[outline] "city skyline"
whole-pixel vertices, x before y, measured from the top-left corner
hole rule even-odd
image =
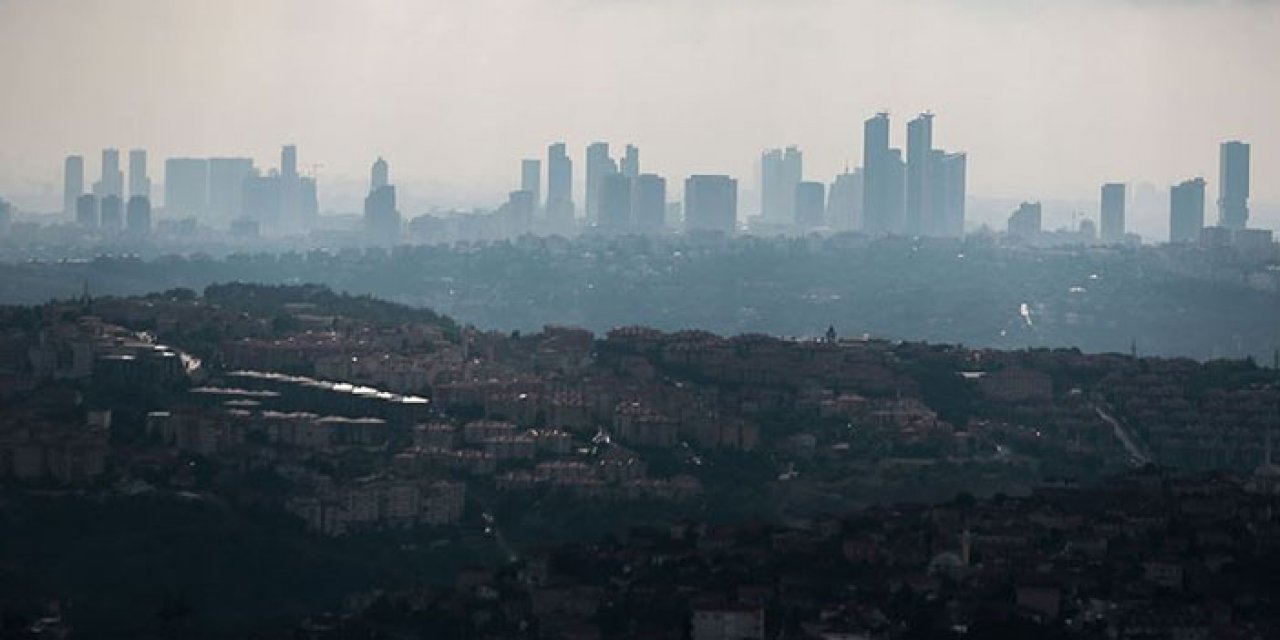
[[[21,208],[59,210],[56,169],[66,154],[103,147],[146,148],[151,157],[246,155],[265,165],[280,141],[294,141],[324,163],[320,172],[336,210],[359,211],[368,157],[395,158],[407,207],[493,204],[509,190],[503,159],[538,156],[549,140],[564,140],[574,152],[597,138],[647,148],[646,170],[671,177],[722,171],[743,181],[743,205],[757,201],[752,168],[762,149],[794,144],[803,148],[809,176],[828,181],[859,156],[858,119],[884,107],[901,120],[924,109],[948,115],[934,146],[966,150],[979,159],[968,171],[973,196],[1087,199],[1112,176],[1165,188],[1189,175],[1217,175],[1212,150],[1220,141],[1239,138],[1256,144],[1255,166],[1274,166],[1280,138],[1271,116],[1280,93],[1259,78],[1274,75],[1280,51],[1270,35],[1280,16],[1273,3],[1084,3],[1072,8],[1042,3],[1032,12],[994,1],[967,13],[935,0],[903,8],[876,1],[791,3],[785,9],[760,3],[728,13],[714,0],[697,9],[658,4],[516,1],[488,25],[483,1],[468,7],[386,2],[367,12],[327,4],[296,24],[288,1],[237,23],[238,4],[179,8],[131,0],[83,6],[73,21],[66,6],[18,2],[0,4],[3,57],[3,67],[18,100],[4,106],[4,121],[31,123],[5,137],[10,143],[0,154],[0,190]],[[513,38],[485,44],[487,54],[452,71],[433,61],[436,49],[461,43],[416,44],[415,25],[433,34],[442,23],[494,29]],[[762,35],[774,18],[806,35],[806,51],[789,53],[781,41],[745,58],[732,52],[739,40]],[[523,54],[522,68],[534,68],[608,36],[634,47],[602,47],[597,60],[563,59],[573,73],[521,75],[507,61]],[[83,89],[101,86],[116,58],[127,54],[151,65],[124,91],[91,91],[94,101],[70,100]],[[920,29],[900,36],[858,39],[879,21],[915,18]],[[63,68],[73,58],[77,83],[56,84],[34,61],[49,58]],[[1280,188],[1259,176],[1252,199],[1261,203],[1280,201]],[[349,61],[342,64],[315,44],[339,37]],[[302,83],[297,96],[283,96],[271,84],[283,74]],[[953,52],[949,41],[990,35],[992,44]],[[906,53],[944,25],[955,30],[918,54]],[[712,74],[702,79],[671,60],[686,54]],[[1053,147],[1055,171],[1043,171],[1024,159],[1042,154]],[[60,25],[33,42],[19,31],[35,23]],[[212,72],[209,91],[195,91],[186,76]],[[872,45],[890,47],[880,67],[867,66]],[[1134,46],[1117,49],[1096,44],[1123,33]],[[231,62],[211,69],[202,57],[212,49]],[[1105,108],[1083,98],[1061,99],[1108,90]],[[848,77],[857,88],[832,91],[831,77]],[[119,50],[101,46],[105,32],[124,40]],[[1181,42],[1213,37],[1214,47],[1180,47]],[[230,95],[254,95],[247,105],[227,107]],[[655,29],[674,22],[682,27],[661,38]],[[791,77],[779,71],[802,64],[808,72]],[[532,45],[535,34],[551,36],[546,46]],[[180,37],[198,28],[203,35],[188,42]],[[658,86],[690,91],[641,92]],[[1187,77],[1197,78],[1195,90],[1185,93]],[[519,89],[523,102],[502,99]],[[264,71],[249,64],[272,58]],[[156,96],[139,107],[132,97]],[[476,106],[474,95],[495,97]],[[218,42],[241,42],[229,51]],[[159,91],[168,82],[180,91]],[[637,33],[618,32],[633,23]]]

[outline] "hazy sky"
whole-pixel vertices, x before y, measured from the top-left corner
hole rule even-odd
[[[100,147],[148,148],[156,183],[166,155],[252,155],[263,166],[275,166],[279,144],[298,143],[302,166],[318,163],[324,207],[353,205],[377,154],[391,162],[392,177],[412,204],[494,203],[517,184],[520,157],[543,157],[547,143],[563,138],[573,151],[580,189],[583,146],[595,138],[641,146],[643,167],[680,181],[691,172],[732,172],[751,190],[761,148],[796,143],[806,152],[806,177],[828,180],[846,163],[860,163],[861,121],[880,108],[894,113],[894,145],[903,145],[905,119],[923,109],[934,110],[937,145],[970,152],[970,193],[1013,198],[1091,197],[1104,180],[1167,184],[1198,174],[1217,182],[1217,144],[1231,137],[1254,143],[1254,199],[1280,201],[1280,78],[1280,2],[1182,0],[0,0],[0,193],[28,206],[58,207],[62,156],[72,152],[86,154],[89,174],[96,175]]]

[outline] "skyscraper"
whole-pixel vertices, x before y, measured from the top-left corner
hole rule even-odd
[[[527,191],[532,195],[534,203],[534,209],[537,210],[542,205],[541,194],[541,161],[536,159],[524,159],[521,164],[521,190]]]
[[[135,196],[150,197],[151,181],[148,175],[147,164],[147,152],[142,149],[134,149],[129,152],[129,196]]]
[[[949,153],[935,149],[930,153],[931,165],[930,170],[932,221],[929,227],[928,236],[963,238],[966,209],[967,186],[967,155],[963,153]]]
[[[547,175],[547,192],[546,209],[549,232],[566,234],[571,232],[575,222],[575,209],[572,197],[572,162],[567,153],[565,143],[556,143],[548,146]]]
[[[128,201],[125,227],[128,234],[139,238],[149,235],[151,228],[151,206],[148,197],[134,196]]]
[[[104,149],[102,153],[101,174],[100,180],[94,184],[93,193],[100,198],[110,195],[123,196],[124,179],[120,167],[119,149]]]
[[[865,228],[868,233],[876,235],[900,233],[902,229],[905,204],[905,174],[900,151],[889,147],[890,129],[889,113],[881,112],[864,122],[864,168],[863,211]]]
[[[202,218],[206,214],[209,201],[209,161],[201,158],[168,158],[165,163],[165,172],[164,189],[165,195],[164,208],[170,217],[191,217]]]
[[[587,147],[586,156],[586,181],[585,194],[587,219],[592,222],[599,222],[599,201],[600,185],[605,175],[616,173],[617,169],[615,164],[609,153],[609,145],[605,142],[595,142]]]
[[[1122,243],[1125,237],[1126,229],[1125,213],[1126,193],[1126,186],[1121,183],[1109,183],[1103,185],[1101,192],[1101,222],[1100,229],[1102,242],[1106,244]]]
[[[1206,183],[1203,178],[1194,178],[1173,186],[1170,193],[1170,243],[1198,243],[1205,221],[1205,195]]]
[[[380,157],[374,162],[371,171],[371,182],[370,191],[375,191],[381,188],[389,185],[389,179],[388,166],[384,159]]]
[[[98,225],[98,198],[92,194],[84,194],[77,198],[76,209],[76,219],[77,225],[83,228],[96,228]]]
[[[211,220],[226,226],[244,215],[244,193],[246,180],[255,175],[253,160],[246,158],[209,158],[208,162],[208,186],[207,211]]]
[[[71,155],[66,157],[64,164],[64,184],[63,211],[67,219],[74,219],[77,212],[77,201],[84,192],[84,161],[82,156],[76,155]]]
[[[779,225],[796,225],[795,198],[796,187],[803,178],[803,154],[796,146],[790,146],[785,149],[770,149],[763,153],[761,163],[761,215],[767,223]]]
[[[906,196],[904,230],[909,235],[935,235],[932,225],[933,220],[932,201],[934,194],[931,183],[932,129],[933,114],[923,113],[908,123],[907,136]]]
[[[613,173],[602,176],[599,186],[599,213],[598,228],[608,233],[624,233],[630,231],[632,227],[632,179],[621,173]]]
[[[380,157],[371,171],[371,189],[365,200],[364,207],[364,221],[369,240],[375,244],[390,245],[398,242],[401,230],[401,216],[397,209],[395,187],[389,184],[387,164]]]
[[[1235,231],[1247,228],[1249,215],[1248,202],[1250,192],[1250,145],[1239,141],[1228,141],[1221,144],[1220,152],[1219,209],[1219,226]]]
[[[828,224],[835,229],[846,231],[855,231],[863,228],[863,187],[864,173],[860,167],[851,172],[847,171],[838,175],[829,190],[827,213]]]
[[[635,229],[640,233],[653,234],[662,232],[665,225],[666,201],[666,180],[660,176],[653,174],[642,174],[633,179],[632,190],[632,200],[631,211]]]
[[[812,230],[823,226],[825,222],[825,202],[826,198],[825,185],[821,182],[813,182],[799,182],[796,186],[793,194],[796,225],[804,230]]]
[[[620,172],[629,178],[637,178],[640,174],[640,160],[638,147],[628,144],[625,149],[625,154],[621,163]]]
[[[297,149],[295,145],[284,145],[281,151],[280,172],[278,177],[280,206],[275,225],[267,228],[274,232],[287,234],[300,232],[306,228],[307,222],[303,207],[304,201],[301,176],[298,171],[297,156]]]
[[[730,234],[736,232],[737,216],[737,180],[725,175],[695,175],[687,178],[684,191],[685,223],[686,231],[694,232],[707,231]]]
[[[122,230],[124,226],[124,221],[123,202],[120,196],[112,194],[104,197],[100,200],[99,207],[99,227],[105,231],[112,232],[117,232]]]

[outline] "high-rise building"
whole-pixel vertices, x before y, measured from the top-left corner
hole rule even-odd
[[[736,232],[737,220],[737,180],[725,175],[693,175],[686,180],[684,195],[684,214],[686,231],[694,232],[709,231],[730,234]]]
[[[821,182],[803,181],[797,184],[793,195],[796,225],[805,230],[811,230],[824,226],[825,222],[826,194],[825,184]]]
[[[67,219],[74,219],[77,212],[77,202],[80,196],[84,194],[84,160],[82,156],[76,155],[69,155],[64,161],[64,177],[63,212]]]
[[[202,158],[168,158],[165,163],[164,191],[165,195],[164,208],[170,217],[182,218],[191,217],[201,218],[205,216],[209,201],[209,161]]]
[[[930,172],[933,152],[932,139],[932,113],[923,113],[908,123],[907,134],[906,196],[904,230],[909,235],[935,235],[932,225],[933,220],[932,199],[934,195]]]
[[[113,194],[104,197],[100,200],[99,207],[99,227],[105,231],[112,232],[117,232],[122,230],[124,226],[123,200],[118,196]]]
[[[537,159],[524,159],[521,164],[521,190],[529,192],[533,196],[535,212],[542,205],[541,194],[541,161]]]
[[[1042,228],[1042,211],[1041,204],[1024,202],[1019,207],[1009,218],[1007,232],[1011,239],[1022,241],[1034,240],[1040,235]]]
[[[289,144],[282,147],[281,154],[281,162],[280,173],[282,177],[289,178],[295,178],[299,176],[297,165],[297,150],[296,145]]]
[[[11,227],[12,221],[12,205],[0,197],[0,234],[8,233]]]
[[[512,235],[518,236],[527,233],[531,230],[537,199],[532,191],[522,189],[510,193],[507,202],[504,207],[508,223],[508,232]]]
[[[796,146],[790,146],[785,149],[771,149],[764,152],[761,161],[761,215],[767,223],[779,225],[796,225],[795,198],[796,187],[803,178],[803,154]]]
[[[632,179],[620,173],[611,173],[603,176],[598,187],[599,209],[598,228],[608,233],[624,233],[630,231],[632,227]]]
[[[882,111],[864,122],[864,177],[863,200],[864,229],[870,234],[879,235],[893,233],[895,228],[892,212],[888,211],[888,202],[891,196],[887,179],[892,171],[888,166],[890,122],[888,113]]]
[[[129,152],[129,196],[135,196],[150,197],[151,183],[147,168],[147,152],[142,149],[134,149]]]
[[[281,150],[280,171],[278,178],[280,205],[275,226],[267,225],[266,229],[272,232],[290,234],[304,230],[308,226],[304,216],[302,180],[298,170],[298,158],[296,145],[284,145]]]
[[[638,147],[628,144],[625,149],[625,154],[622,159],[620,171],[623,175],[629,178],[637,178],[640,174],[640,160]]]
[[[883,201],[883,221],[885,233],[900,234],[904,232],[905,205],[906,191],[906,166],[900,149],[891,148],[886,153],[881,162],[881,175],[879,179],[879,187]]]
[[[379,157],[374,163],[371,170],[371,182],[370,191],[375,191],[381,188],[389,185],[389,171],[387,163],[383,158]]]
[[[860,167],[851,172],[847,171],[838,175],[830,187],[827,210],[827,221],[832,228],[843,231],[855,231],[863,228],[863,201],[864,173]]]
[[[243,181],[242,190],[241,216],[232,220],[230,225],[245,228],[250,226],[258,232],[265,228],[276,228],[281,208],[281,182],[278,172],[274,171],[266,175],[261,175],[255,170]]]
[[[605,142],[595,142],[587,147],[586,156],[586,181],[585,194],[587,219],[592,222],[599,222],[600,197],[599,196],[601,183],[604,177],[617,171],[616,165],[609,154],[609,145]]]
[[[572,197],[572,160],[568,157],[565,143],[556,143],[548,146],[547,173],[547,189],[546,212],[549,232],[567,234],[572,232],[575,221],[575,209]]]
[[[380,157],[373,167],[371,186],[378,184],[381,185],[371,189],[365,200],[364,207],[364,221],[369,240],[376,244],[385,245],[395,244],[399,239],[401,231],[401,217],[397,208],[395,187],[388,183],[388,167]]]
[[[1101,211],[1100,215],[1101,225],[1101,241],[1106,244],[1114,244],[1124,242],[1126,230],[1125,212],[1126,196],[1126,185],[1121,183],[1110,183],[1103,185],[1101,191]]]
[[[653,174],[641,174],[634,179],[631,189],[632,201],[631,212],[635,229],[640,233],[651,234],[661,233],[665,226],[666,200],[666,180],[660,176]]]
[[[120,168],[120,158],[118,149],[104,149],[102,153],[101,174],[100,180],[94,184],[93,193],[100,198],[110,195],[123,196],[123,174]]]
[[[933,235],[958,238],[963,237],[966,214],[967,186],[967,153],[948,153],[942,152],[937,161],[939,169],[932,172],[937,181],[943,184],[940,189],[934,191],[941,194],[941,198],[934,200],[935,219]]]
[[[1199,241],[1205,220],[1205,197],[1206,183],[1203,178],[1195,178],[1171,187],[1170,196],[1170,243],[1195,243]]]
[[[151,207],[149,198],[142,196],[134,196],[128,201],[125,226],[128,234],[137,237],[144,237],[150,234],[151,226]]]
[[[256,176],[253,161],[248,158],[209,158],[208,163],[208,194],[207,209],[210,219],[221,225],[228,225],[244,215],[244,193],[246,180]]]
[[[97,228],[98,224],[98,198],[92,194],[83,194],[77,199],[76,208],[76,221],[79,226],[85,228]]]
[[[1246,228],[1249,216],[1248,201],[1250,193],[1250,145],[1239,141],[1229,141],[1222,143],[1220,150],[1219,211],[1219,226],[1235,231]]]

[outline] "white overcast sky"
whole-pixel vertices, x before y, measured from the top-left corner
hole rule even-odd
[[[323,199],[355,202],[375,156],[387,157],[394,180],[419,203],[494,203],[516,185],[520,157],[542,157],[549,141],[568,141],[580,173],[582,148],[593,139],[641,146],[643,167],[677,180],[692,172],[732,173],[752,189],[761,148],[798,143],[806,153],[806,177],[828,180],[846,163],[860,163],[861,121],[880,108],[894,113],[894,145],[903,145],[906,117],[926,109],[936,112],[936,144],[970,153],[970,194],[1015,198],[1091,198],[1102,181],[1149,182],[1163,186],[1199,174],[1217,183],[1217,145],[1236,137],[1253,143],[1255,199],[1280,201],[1280,3],[1257,0],[164,0],[0,0],[0,194],[29,206],[58,207],[62,156],[83,153],[94,176],[102,146],[149,148],[156,183],[164,156],[248,155],[274,167],[279,144],[298,143],[303,167],[318,163]]]

